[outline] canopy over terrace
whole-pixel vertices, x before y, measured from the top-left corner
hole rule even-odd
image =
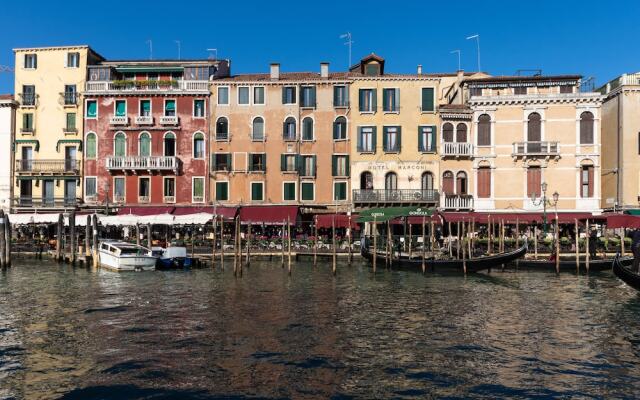
[[[611,229],[624,228],[640,229],[640,216],[625,214],[611,214],[609,215],[605,215],[607,228]]]
[[[270,225],[297,225],[299,217],[299,206],[245,206],[240,208],[240,213],[239,213],[241,224]]]
[[[397,207],[375,208],[362,211],[359,216],[358,222],[386,222],[393,219],[401,217],[425,217],[433,215],[434,211],[433,208],[416,207]]]
[[[360,229],[357,219],[358,219],[358,214],[352,214],[351,216],[344,214],[320,214],[315,216],[315,223],[317,228],[331,228],[335,225],[336,228],[348,228],[350,223],[352,229]]]

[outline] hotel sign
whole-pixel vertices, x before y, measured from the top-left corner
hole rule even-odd
[[[406,161],[404,162],[385,162],[387,163],[379,162],[370,162],[366,164],[366,168],[372,170],[385,170],[389,169],[408,170],[426,170],[433,166],[436,163],[433,161]]]

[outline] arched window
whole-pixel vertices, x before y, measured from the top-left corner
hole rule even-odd
[[[491,146],[491,117],[486,114],[481,114],[478,119],[478,127],[477,146]]]
[[[291,117],[286,118],[286,119],[283,124],[283,139],[286,140],[295,140],[296,138],[296,122],[295,118]]]
[[[360,178],[360,189],[363,190],[372,190],[373,188],[373,176],[371,172],[367,171],[361,173]]]
[[[303,119],[302,124],[302,140],[310,141],[314,139],[314,122],[312,118],[311,117],[307,117]]]
[[[201,132],[196,132],[193,137],[193,158],[202,159],[206,158],[205,157],[205,138],[203,133]]]
[[[580,114],[580,144],[594,144],[594,116],[590,111],[586,111]]]
[[[453,142],[454,132],[454,128],[453,124],[449,123],[445,123],[443,126],[443,141],[446,142]]]
[[[91,159],[95,159],[97,155],[97,138],[95,133],[91,132],[87,134],[85,142],[85,154],[86,158]]]
[[[176,154],[176,137],[174,133],[170,132],[169,132],[165,134],[164,139],[164,156],[170,157],[174,157]]]
[[[461,143],[466,143],[467,141],[467,125],[463,123],[459,123],[456,128],[456,142]]]
[[[466,195],[467,193],[467,174],[462,171],[457,173],[456,178],[456,194],[461,195]]]
[[[122,132],[120,132],[115,135],[114,142],[114,156],[117,157],[125,157],[126,155],[126,135]]]
[[[228,123],[228,119],[225,117],[219,117],[216,123],[216,140],[228,140],[229,128]]]
[[[453,195],[455,194],[454,189],[454,180],[453,173],[450,171],[445,171],[443,174],[442,185],[442,189],[446,196],[447,195]]]
[[[259,141],[265,140],[264,139],[264,119],[261,117],[257,117],[253,119],[252,128],[252,140]]]
[[[336,118],[336,119],[333,124],[333,139],[336,140],[343,140],[347,138],[347,121],[345,117],[339,116],[341,117]]]
[[[151,156],[151,138],[149,134],[150,133],[144,132],[140,134],[139,139],[139,144],[138,155],[142,157],[147,157]]]
[[[527,153],[541,153],[541,118],[540,114],[534,112],[530,114],[528,118],[527,131]]]
[[[433,191],[434,187],[434,177],[432,173],[430,172],[424,172],[421,177],[421,189],[424,191]]]
[[[390,172],[385,175],[385,189],[388,190],[397,190],[397,174],[393,172]]]

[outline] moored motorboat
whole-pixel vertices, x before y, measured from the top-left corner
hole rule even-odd
[[[521,269],[543,270],[556,272],[556,262],[552,259],[528,259],[524,259],[518,260],[516,264],[512,264],[512,266]],[[589,270],[594,272],[607,270],[611,268],[613,259],[591,259],[589,262]],[[559,262],[559,268],[560,272],[575,272],[577,269],[575,257],[574,259],[561,259]],[[633,261],[633,257],[621,257],[620,262],[624,265],[630,265]],[[584,259],[580,259],[579,266],[580,270],[586,270],[586,260]]]
[[[190,267],[192,263],[192,259],[187,256],[187,251],[186,247],[178,246],[171,246],[167,248],[157,247],[152,248],[151,254],[157,258],[156,269],[169,269]]]
[[[151,255],[148,249],[144,247],[126,242],[118,241],[105,240],[100,242],[99,247],[99,266],[118,271],[132,271],[155,270],[156,262],[157,258]]]
[[[632,264],[623,265],[622,259],[618,256],[616,256],[613,261],[613,271],[616,276],[627,284],[635,289],[640,291],[640,274],[634,271],[630,268]]]

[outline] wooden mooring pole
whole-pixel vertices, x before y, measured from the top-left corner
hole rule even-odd
[[[352,245],[352,237],[353,231],[351,221],[352,221],[352,217],[350,214],[348,217],[348,226],[346,230],[348,239],[348,265],[351,266],[353,258]]]
[[[224,255],[225,251],[224,246],[224,220],[223,216],[220,216],[220,240],[221,244],[220,255],[220,260],[221,270],[224,271]]]
[[[318,215],[314,216],[314,234],[313,255],[313,267],[317,266],[317,260],[318,240],[318,231],[317,220],[317,216]]]
[[[238,249],[241,245],[238,241],[239,236],[238,233],[237,218],[235,218],[234,221],[234,244],[233,265],[233,272],[234,276],[237,276],[238,270]]]
[[[85,265],[88,266],[88,260],[91,254],[91,249],[90,251],[91,245],[92,224],[92,220],[91,215],[87,215],[86,221],[85,232]]]
[[[376,216],[374,216],[374,219],[372,227],[373,241],[373,249],[372,253],[373,255],[373,271],[375,274],[376,270],[377,256],[378,255],[377,248],[377,225]]]
[[[335,277],[336,273],[336,266],[337,262],[336,257],[336,245],[335,218],[335,214],[332,219],[332,272]]]
[[[576,269],[578,273],[579,271],[580,267],[579,240],[579,229],[578,220],[574,218],[575,228],[575,255],[576,261],[575,259],[576,265]]]
[[[285,264],[285,240],[286,220],[283,220],[282,226],[281,243],[281,267],[284,268]]]
[[[69,260],[72,265],[75,265],[77,252],[76,235],[75,212],[71,212],[69,215],[70,237],[70,260]]]
[[[250,220],[247,227],[247,237],[245,241],[246,251],[246,256],[245,263],[248,268],[250,265],[250,254],[251,238],[252,226]]]
[[[488,250],[487,248],[487,253],[490,257],[492,254],[492,235],[493,225],[491,221],[491,217],[489,215],[488,219],[487,228],[487,238],[488,236],[487,244]]]
[[[422,225],[422,263],[421,263],[423,275],[425,273],[426,269],[426,261],[425,263],[426,255],[426,237],[425,232],[426,222],[426,218],[427,217],[423,216]]]
[[[5,253],[5,263],[6,267],[11,267],[12,263],[12,253],[11,249],[12,235],[11,223],[10,221],[9,214],[5,214],[5,222],[4,226],[5,234],[5,247],[3,250]]]
[[[3,249],[0,252],[0,268],[6,268],[6,255],[4,250],[6,245],[6,235],[5,226],[6,222],[4,212],[3,210],[0,210],[0,249]]]
[[[152,229],[151,224],[147,224],[146,228],[147,234],[147,246],[150,251],[152,247]]]
[[[136,245],[139,246],[141,245],[140,228],[140,226],[137,222],[136,225]]]
[[[585,237],[585,252],[586,256],[585,261],[585,266],[587,273],[589,272],[590,264],[590,254],[589,250],[590,232],[590,224],[588,219],[586,220]]]
[[[99,232],[98,219],[96,214],[93,214],[92,219],[92,227],[93,231],[92,236],[92,255],[93,267],[96,268],[99,266]]]
[[[216,249],[217,235],[217,217],[215,214],[212,223],[212,269],[215,269]]]
[[[62,255],[62,248],[64,232],[64,218],[62,213],[59,213],[57,228],[56,252],[56,261],[58,262],[62,261],[63,256]]]
[[[555,243],[556,249],[556,257],[555,261],[556,273],[559,274],[560,270],[560,241],[559,222],[557,217],[556,219],[556,245]]]
[[[412,257],[412,225],[409,221],[408,223],[409,227],[408,250],[409,258],[411,261]],[[405,239],[406,241],[406,238]]]
[[[288,274],[291,275],[291,229],[290,220],[288,216],[287,218],[287,229],[288,257]]]

